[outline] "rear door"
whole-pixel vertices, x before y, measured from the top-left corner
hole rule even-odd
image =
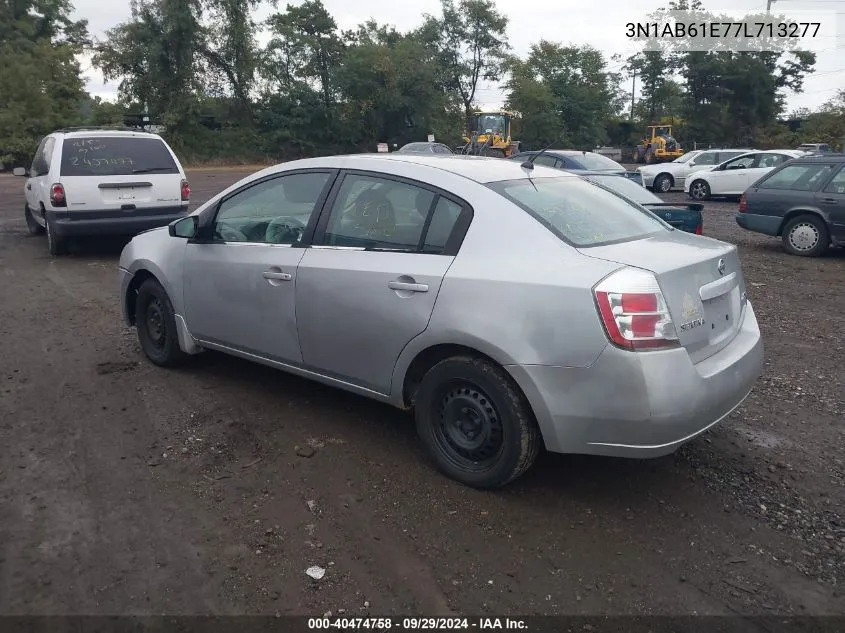
[[[322,373],[383,394],[389,393],[394,366],[403,348],[427,327],[441,283],[456,254],[470,221],[472,211],[461,201],[442,191],[419,182],[363,172],[348,172],[336,186],[319,223],[313,246],[306,251],[299,265],[296,292],[297,323],[304,365]]]
[[[746,193],[747,207],[746,213],[783,218],[791,210],[811,208],[815,206],[822,207],[816,204],[815,193],[829,178],[832,170],[836,168],[833,164],[801,162],[795,162],[767,175],[761,182],[753,183]]]
[[[131,136],[109,136],[105,135],[77,136],[63,139],[61,153],[61,181],[65,188],[69,210],[122,210],[127,211],[187,206],[181,203],[181,183],[183,176],[181,169],[161,137],[140,134]]]
[[[49,204],[49,167],[50,163],[46,161],[47,147],[55,145],[54,137],[45,137],[39,145],[33,158],[25,188],[25,194],[27,205],[38,215],[43,218],[41,203],[43,202],[45,206]]]
[[[745,176],[744,183],[744,187],[740,193],[745,191],[758,180],[771,171],[785,162],[792,159],[792,157],[784,154],[766,153],[760,153],[756,155],[753,165],[743,171]]]
[[[838,243],[845,243],[845,163],[822,190],[815,195],[818,206],[826,214],[833,239]]]

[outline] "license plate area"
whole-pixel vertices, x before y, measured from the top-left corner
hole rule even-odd
[[[706,321],[706,328],[711,344],[719,342],[731,334],[735,328],[736,318],[740,311],[739,289],[735,286],[731,291],[709,300],[703,302]]]

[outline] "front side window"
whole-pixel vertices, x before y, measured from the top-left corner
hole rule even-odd
[[[611,242],[638,239],[657,232],[669,229],[652,214],[622,196],[592,184],[584,179],[566,177],[522,179],[489,183],[489,187],[527,212],[563,240],[577,247],[586,247]]]
[[[573,157],[585,170],[611,170],[624,171],[624,167],[615,161],[603,155],[594,153],[586,153]]]
[[[405,182],[372,176],[355,174],[346,176],[339,190],[330,215],[323,239],[324,244],[330,246],[363,248],[373,250],[438,253],[442,251],[453,231],[462,207],[430,190]]]
[[[164,142],[160,138],[95,136],[66,138],[62,144],[61,176],[106,176],[148,174],[178,174],[180,170]]]
[[[221,202],[215,219],[213,233],[215,239],[230,242],[245,242],[292,245],[300,242],[306,227],[319,202],[330,177],[329,173],[301,173],[287,175],[261,182],[238,192]]]
[[[820,182],[827,179],[835,165],[827,164],[812,163],[810,164],[797,164],[787,165],[782,169],[771,174],[765,180],[758,184],[757,188],[764,189],[806,191],[814,191]]]
[[[745,169],[750,168],[754,165],[759,155],[757,154],[750,154],[752,155],[747,155],[736,158],[727,162],[723,165],[723,169],[726,170]]]

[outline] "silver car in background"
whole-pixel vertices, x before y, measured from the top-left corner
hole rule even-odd
[[[171,226],[139,234],[122,250],[120,298],[127,323],[136,326],[143,353],[156,365],[173,366],[204,349],[223,351],[414,411],[418,433],[439,470],[462,483],[483,489],[504,486],[528,469],[542,447],[554,452],[635,457],[664,456],[723,419],[744,400],[763,370],[763,345],[735,246],[673,229],[641,206],[606,189],[556,169],[485,157],[427,157],[392,153],[305,159],[271,167],[243,179]]]

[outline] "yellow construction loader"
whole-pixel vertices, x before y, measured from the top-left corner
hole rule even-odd
[[[506,158],[520,151],[520,142],[511,140],[511,123],[514,117],[513,113],[505,111],[483,112],[477,111],[467,119],[467,129],[463,135],[464,145],[457,148],[460,153]]]
[[[647,127],[651,136],[643,139],[633,150],[633,162],[651,164],[671,161],[683,155],[684,151],[679,144],[672,136],[672,125],[654,125]]]

